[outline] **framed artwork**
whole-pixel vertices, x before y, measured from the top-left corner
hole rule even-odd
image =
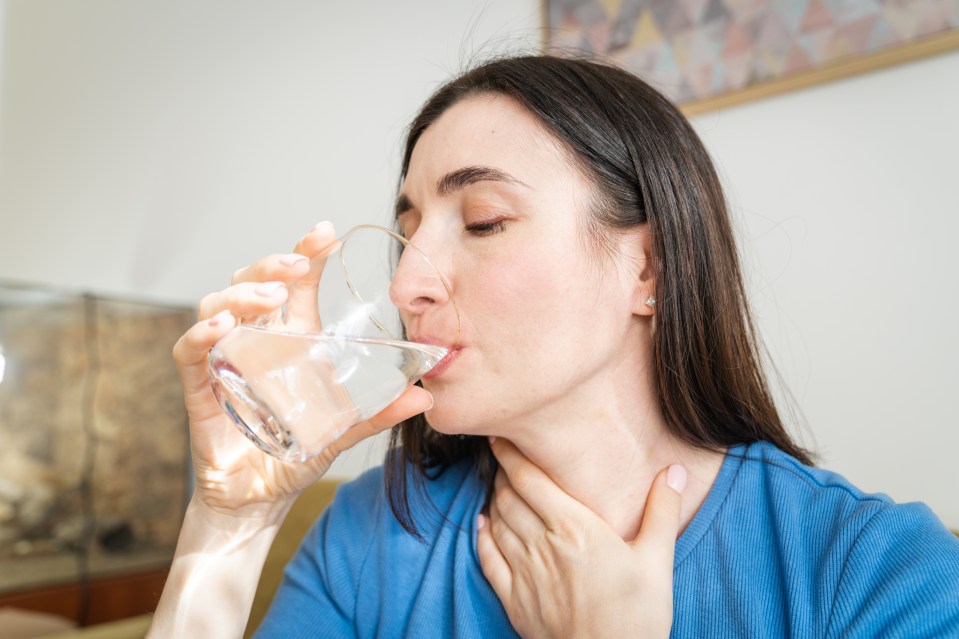
[[[681,106],[687,116],[959,48],[959,0],[544,0],[545,52],[558,56],[598,55],[612,60],[648,81]]]

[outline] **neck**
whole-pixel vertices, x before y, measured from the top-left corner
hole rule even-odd
[[[699,449],[682,442],[671,435],[651,393],[642,394],[627,407],[615,399],[630,395],[626,393],[605,393],[605,401],[597,401],[600,385],[578,395],[593,398],[588,404],[575,401],[536,419],[536,424],[510,425],[507,436],[527,458],[548,474],[560,488],[595,512],[624,539],[631,540],[638,533],[648,493],[657,473],[674,463],[684,464],[690,478],[683,497],[681,531],[691,521],[711,488],[722,462],[723,454]]]

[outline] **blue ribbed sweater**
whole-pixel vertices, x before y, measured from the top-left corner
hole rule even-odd
[[[763,443],[731,448],[707,499],[677,542],[675,554],[673,637],[959,637],[959,542],[923,503],[896,505],[887,496],[864,494],[839,475],[805,466],[772,446]],[[453,467],[429,484],[430,497],[446,518],[446,522],[422,505],[414,511],[427,543],[419,542],[402,529],[392,514],[383,490],[382,468],[375,469],[339,489],[335,500],[308,534],[287,569],[283,583],[257,636],[291,639],[349,637],[516,637],[500,603],[482,574],[477,557],[475,519],[483,501],[483,491],[467,464]]]

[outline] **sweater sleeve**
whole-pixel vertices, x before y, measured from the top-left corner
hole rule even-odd
[[[306,535],[300,547],[285,569],[283,580],[269,609],[255,636],[259,639],[273,638],[304,639],[308,637],[351,638],[356,636],[355,623],[356,597],[365,560],[373,540],[377,518],[381,477],[379,472],[369,472],[355,481],[339,487],[334,500]]]
[[[846,559],[838,585],[829,624],[828,637],[936,637],[959,636],[959,540],[945,528],[928,507],[920,502],[900,505],[886,504],[875,513],[861,530]]]

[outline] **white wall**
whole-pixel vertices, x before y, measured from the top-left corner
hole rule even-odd
[[[402,130],[434,86],[460,67],[460,59],[506,30],[520,30],[536,47],[537,5],[498,0],[476,3],[423,0],[413,3],[366,0],[345,2],[230,0],[7,0],[5,95],[1,125],[5,140],[0,156],[3,222],[0,275],[192,303],[201,295],[223,285],[232,270],[267,251],[286,250],[315,223],[329,218],[345,226],[358,220],[390,220]]]
[[[806,418],[823,466],[837,469],[866,490],[886,492],[899,501],[924,500],[954,529],[959,529],[959,418],[952,401],[959,389],[959,357],[956,240],[959,235],[959,161],[959,52],[952,53],[700,117],[695,122],[723,174],[743,238],[754,302],[761,329],[786,382]]]
[[[358,222],[390,222],[404,128],[431,91],[474,56],[507,48],[535,51],[539,41],[539,6],[536,1],[448,2],[444,0],[319,2],[312,0],[2,0],[7,11],[2,82],[6,86],[0,117],[0,277],[191,305],[208,292],[227,286],[233,270],[265,254],[286,251],[318,221],[330,219],[343,231]],[[350,477],[379,457],[362,446],[339,460],[331,475]]]
[[[475,51],[496,49],[500,39],[532,49],[538,41],[538,0],[343,2],[223,0],[3,0],[6,10],[0,88],[0,277],[185,303],[224,285],[233,269],[265,253],[283,250],[318,220],[333,219],[341,230],[358,221],[386,221],[393,194],[402,129],[428,93]],[[870,490],[884,490],[899,500],[924,499],[952,527],[959,528],[955,472],[959,435],[948,402],[959,381],[953,367],[959,351],[950,323],[956,312],[950,244],[957,235],[956,169],[949,153],[959,144],[959,54],[952,54],[700,117],[695,120],[730,187],[760,326],[810,425],[806,441],[821,451],[823,462]],[[336,475],[349,477],[377,456],[364,448],[337,464]]]

